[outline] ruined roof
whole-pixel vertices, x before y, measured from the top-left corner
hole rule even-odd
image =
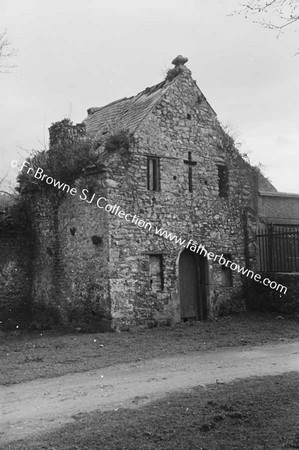
[[[119,129],[127,129],[131,132],[134,132],[138,126],[160,100],[175,80],[171,82],[164,81],[151,87],[147,88],[135,96],[120,99],[100,108],[92,108],[88,109],[88,116],[83,122],[86,126],[86,131],[98,137],[116,128]]]

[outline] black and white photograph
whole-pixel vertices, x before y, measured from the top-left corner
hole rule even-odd
[[[299,450],[299,0],[109,0],[51,0],[0,0],[0,373],[0,450]]]

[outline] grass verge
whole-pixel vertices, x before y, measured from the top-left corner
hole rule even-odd
[[[222,385],[216,385],[205,387],[196,387],[185,392],[171,394],[163,399],[136,409],[121,409],[104,413],[98,412],[77,416],[75,423],[40,437],[11,443],[4,449],[11,450],[75,450],[117,450],[145,449],[150,450],[198,449],[205,450],[237,450],[252,449],[275,450],[299,448],[299,373],[292,373],[271,377],[251,378]]]
[[[2,335],[0,345],[0,357],[1,361],[0,384],[10,384],[23,382],[43,377],[47,378],[71,373],[103,368],[112,365],[120,363],[128,363],[161,356],[168,356],[195,351],[209,351],[220,347],[245,346],[257,345],[269,342],[282,341],[299,338],[299,322],[289,319],[283,319],[271,314],[259,314],[246,313],[223,318],[215,322],[190,322],[179,324],[174,327],[159,327],[151,329],[137,329],[133,332],[90,334],[64,334],[56,332],[30,333],[20,333]]]

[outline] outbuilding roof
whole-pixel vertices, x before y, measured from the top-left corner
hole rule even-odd
[[[83,122],[86,126],[86,132],[92,134],[96,137],[99,137],[103,134],[115,129],[126,129],[133,133],[139,125],[156,105],[175,81],[175,78],[172,82],[164,81],[151,87],[146,88],[135,96],[120,99],[102,107],[89,108],[87,117]]]

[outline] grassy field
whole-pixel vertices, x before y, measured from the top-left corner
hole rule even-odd
[[[77,416],[75,423],[38,438],[15,442],[4,447],[5,450],[107,450],[173,450],[177,449],[188,450],[198,449],[205,450],[278,450],[299,448],[299,373],[291,373],[273,377],[251,378],[224,385],[216,385],[205,387],[196,387],[186,392],[172,394],[160,400],[137,409],[120,409],[104,413],[98,412]]]
[[[138,329],[132,332],[93,334],[64,334],[56,332],[48,332],[28,334],[19,332],[0,336],[0,355],[1,361],[0,384],[10,384],[22,382],[42,377],[51,377],[94,369],[98,369],[119,363],[132,362],[162,356],[167,356],[195,351],[204,351],[224,347],[257,345],[268,342],[283,341],[299,338],[299,322],[267,314],[255,314],[246,313],[219,319],[217,322],[197,322],[183,323],[173,327],[159,327],[151,329]]]

